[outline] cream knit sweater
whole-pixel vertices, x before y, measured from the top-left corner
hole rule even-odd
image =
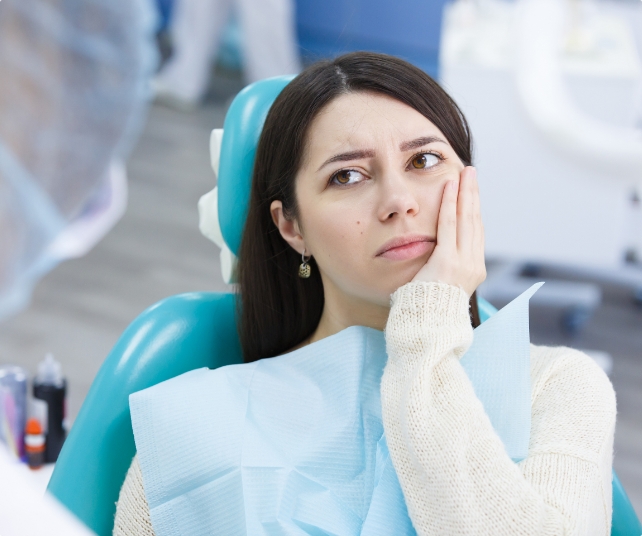
[[[466,292],[456,287],[440,283],[415,282],[403,286],[393,294],[391,311],[385,333],[388,356],[381,387],[383,422],[389,448],[413,523],[419,535],[523,535],[527,536],[548,535],[609,536],[611,520],[611,468],[616,410],[614,392],[608,378],[590,358],[574,349],[531,346],[532,420],[529,456],[517,465],[508,457],[459,361],[473,339]],[[139,465],[135,457],[124,482],[117,507],[114,536],[154,535]]]

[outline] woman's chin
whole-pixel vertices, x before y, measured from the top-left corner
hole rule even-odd
[[[414,262],[406,262],[403,266],[400,264],[381,277],[381,281],[385,284],[385,293],[388,297],[388,303],[389,301],[389,296],[399,288],[408,283],[410,283],[425,264],[427,259],[414,259]]]
[[[393,282],[398,286],[394,287],[397,288],[411,281],[426,264],[431,255],[434,248],[432,247],[430,251],[420,256],[403,260],[388,262],[383,271],[382,278],[387,281]]]

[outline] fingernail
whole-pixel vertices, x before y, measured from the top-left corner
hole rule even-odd
[[[478,178],[477,177],[477,172],[476,168],[471,166],[471,177],[474,179]]]

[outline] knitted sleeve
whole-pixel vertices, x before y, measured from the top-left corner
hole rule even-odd
[[[532,403],[532,426],[528,457],[517,465],[508,457],[459,361],[472,341],[467,294],[459,288],[441,283],[414,282],[401,287],[392,295],[392,306],[385,332],[388,356],[381,387],[383,420],[390,453],[407,503],[409,514],[419,535],[579,535],[609,535],[611,519],[611,471],[615,416],[615,395],[607,376],[583,353],[566,348],[531,347]]]
[[[152,527],[149,508],[144,491],[142,474],[137,457],[134,457],[129,469],[122,487],[120,493],[118,502],[116,506],[116,511],[113,536],[154,536],[154,532]]]

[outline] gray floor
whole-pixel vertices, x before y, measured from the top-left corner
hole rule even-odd
[[[130,197],[127,213],[110,234],[86,257],[61,264],[39,284],[30,308],[0,326],[0,362],[20,363],[33,373],[38,361],[51,350],[62,363],[69,380],[69,415],[75,417],[101,363],[125,327],[146,307],[169,295],[194,290],[220,290],[225,288],[220,276],[217,248],[198,233],[196,205],[198,198],[214,186],[214,177],[209,167],[208,138],[211,128],[222,127],[225,99],[239,84],[233,80],[215,88],[206,107],[194,114],[183,114],[161,107],[152,108],[145,131],[129,163]],[[619,413],[616,441],[615,467],[638,512],[642,515],[642,421],[639,410],[642,400],[642,311],[631,305],[629,295],[620,288],[605,288],[604,303],[578,338],[569,339],[560,332],[555,312],[537,309],[532,312],[532,333],[534,342],[540,344],[561,344],[609,351],[614,357],[613,382],[617,392]]]

